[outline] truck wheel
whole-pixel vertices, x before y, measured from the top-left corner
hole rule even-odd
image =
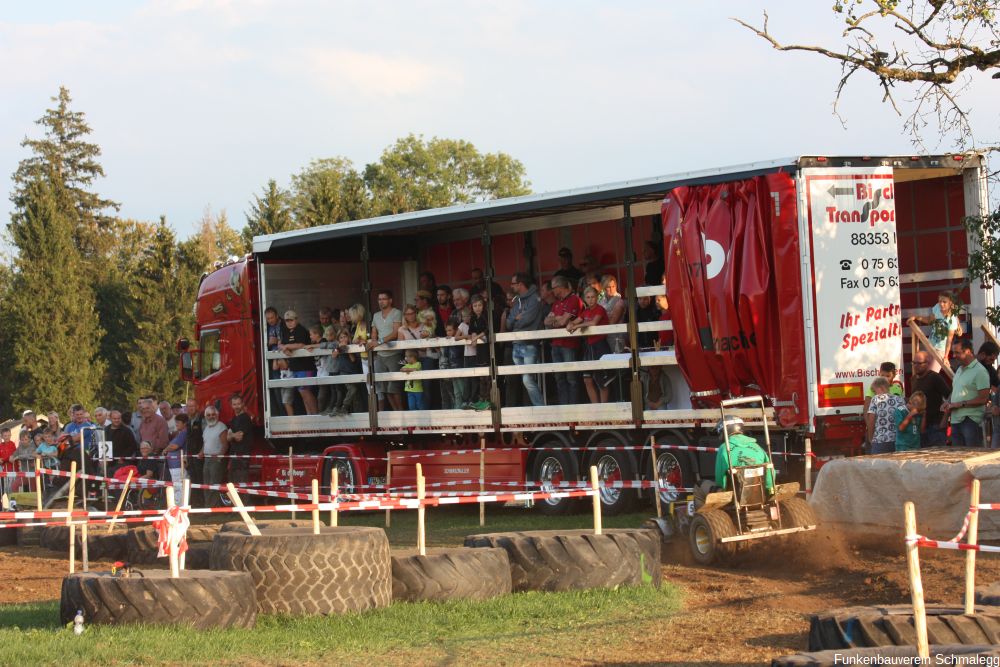
[[[674,502],[682,501],[687,495],[686,489],[691,487],[693,478],[690,469],[690,465],[686,457],[678,457],[676,453],[667,451],[659,451],[657,455],[656,467],[658,488],[661,504],[668,504]]]
[[[508,552],[513,591],[561,591],[594,588],[611,588],[624,585],[651,585],[658,588],[661,580],[660,553],[660,537],[656,531],[642,529],[609,529],[598,535],[586,530],[552,531],[533,531],[472,535],[465,538],[465,547],[500,547]]]
[[[908,605],[881,606],[842,608],[810,616],[809,649],[814,650],[908,645],[916,643],[912,606]],[[930,643],[963,645],[1000,644],[1000,611],[990,607],[979,607],[974,616],[965,616],[963,608],[930,605],[926,608],[928,636]]]
[[[340,493],[356,493],[357,481],[354,467],[350,459],[345,456],[335,454],[332,458],[326,461],[322,478],[322,486],[326,489],[328,494],[332,494],[332,470],[336,467],[338,474],[338,489]]]
[[[832,667],[847,664],[876,664],[879,657],[918,658],[916,646],[894,647],[865,648],[850,650],[809,652],[796,654],[772,659],[771,667]],[[1000,650],[991,646],[931,645],[929,648],[930,662],[925,664],[963,664],[958,657],[989,656],[1000,656]],[[987,664],[986,662],[978,663],[966,659],[969,664]],[[911,661],[904,664],[922,664]]]
[[[723,560],[731,556],[735,552],[734,543],[721,543],[722,538],[737,536],[736,527],[731,518],[725,511],[717,510],[700,511],[696,513],[691,522],[689,530],[689,542],[692,554],[696,562],[703,565],[708,565],[718,560]]]
[[[634,505],[637,498],[635,489],[615,488],[611,486],[603,486],[603,484],[635,480],[636,476],[636,467],[634,459],[629,452],[608,451],[596,453],[592,458],[590,465],[597,466],[598,478],[601,483],[599,494],[603,512],[611,516],[628,512]]]
[[[72,623],[78,610],[82,611],[86,623],[107,624],[187,624],[199,629],[222,627],[250,628],[254,626],[256,615],[253,584],[249,575],[241,572],[216,572],[205,570],[185,570],[179,578],[171,578],[168,570],[150,570],[127,578],[114,576],[109,573],[75,573],[63,579],[59,615],[63,624]]]
[[[782,528],[804,527],[809,526],[816,526],[819,522],[812,507],[804,498],[792,497],[779,503],[782,520]]]
[[[306,614],[338,614],[388,606],[392,599],[392,582],[389,545],[384,531],[377,527],[322,527],[320,535],[313,535],[311,528],[272,528],[255,537],[238,531],[219,532],[214,540],[210,558],[212,570],[242,570],[251,574],[259,613]]]
[[[571,452],[543,450],[538,453],[533,466],[532,478],[538,486],[538,490],[544,492],[566,491],[573,487],[558,486],[563,482],[575,482],[579,480],[579,471],[576,459]],[[536,510],[545,515],[564,515],[570,513],[578,504],[578,500],[575,498],[542,499],[535,502]]]
[[[410,602],[425,601],[441,601],[459,599],[484,600],[511,593],[512,589],[510,564],[507,551],[497,548],[447,548],[443,549],[429,549],[427,554],[422,556],[413,552],[400,552],[392,555],[392,588],[393,600]]]

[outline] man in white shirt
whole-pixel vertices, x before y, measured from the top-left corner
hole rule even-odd
[[[222,484],[226,467],[226,460],[218,457],[228,453],[227,426],[219,420],[219,414],[214,405],[208,405],[204,411],[203,444],[202,451],[200,456],[205,457],[204,470],[204,483],[209,484]],[[218,506],[219,491],[206,490],[205,496],[209,506]]]

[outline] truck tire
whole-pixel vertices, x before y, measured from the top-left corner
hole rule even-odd
[[[730,558],[735,552],[734,543],[722,543],[720,539],[737,535],[736,527],[731,517],[722,510],[716,509],[696,512],[689,525],[689,545],[694,560],[701,565],[709,565],[714,562]]]
[[[594,454],[589,461],[589,465],[596,466],[600,482],[617,482],[634,480],[637,476],[637,468],[634,457],[629,451],[601,451]],[[599,490],[602,512],[610,516],[614,516],[627,512],[633,508],[637,500],[637,492],[633,489],[606,487],[602,485]]]
[[[772,659],[771,667],[831,667],[847,664],[876,664],[874,663],[853,662],[851,658],[868,658],[872,660],[878,657],[915,658],[919,655],[915,646],[896,646],[892,647],[867,648],[848,650],[836,650],[802,653]],[[930,664],[962,664],[954,660],[950,661],[946,659],[958,656],[1000,656],[1000,651],[997,647],[986,645],[971,646],[967,645],[930,645]],[[940,655],[941,661],[936,661]]]
[[[570,487],[558,486],[562,482],[574,482],[580,480],[579,467],[575,456],[570,452],[555,450],[543,450],[538,452],[532,467],[532,479],[538,486],[538,491],[552,491],[569,490]],[[555,516],[569,514],[579,505],[579,498],[561,498],[555,499],[536,500],[535,507],[542,515]]]
[[[213,542],[210,563],[213,570],[241,570],[250,573],[256,593],[258,609],[260,613],[307,614],[338,614],[388,606],[392,599],[392,583],[389,544],[383,529],[368,527],[323,527],[320,535],[313,535],[311,528],[272,528],[255,537],[238,531],[219,532]]]
[[[144,564],[155,563],[158,558],[158,532],[150,525],[128,530],[126,558],[131,564]],[[186,539],[189,544],[199,542],[211,542],[215,535],[219,530],[219,526],[214,524],[206,524],[204,525],[190,525],[187,531]]]
[[[848,648],[903,646],[917,643],[913,621],[913,608],[908,605],[856,607],[838,609],[810,616],[809,650],[815,651]],[[1000,644],[1000,611],[989,607],[978,608],[974,616],[965,616],[963,608],[932,605],[926,608],[928,636],[929,643],[960,645]]]
[[[975,605],[987,605],[1000,606],[1000,583],[994,583],[989,585],[977,586],[975,590]]]
[[[207,570],[184,571],[179,578],[173,579],[167,570],[151,570],[126,578],[113,576],[109,573],[75,573],[64,578],[61,591],[60,616],[62,624],[71,623],[78,610],[82,611],[86,624],[187,624],[197,629],[238,627],[251,628],[255,625],[256,611],[253,585],[249,574],[238,572],[215,572]]]
[[[484,600],[513,592],[509,557],[503,548],[443,548],[427,550],[427,554],[422,556],[414,551],[398,552],[392,555],[392,593],[394,601],[416,602],[421,601],[441,601],[459,599]]]
[[[812,526],[817,526],[819,522],[812,507],[805,499],[794,497],[780,502],[779,505],[782,517],[782,528],[786,528]]]
[[[598,536],[587,530],[549,531],[532,531],[470,535],[465,540],[465,547],[500,547],[507,551],[510,564],[513,591],[539,590],[544,591],[558,591],[649,584],[659,588],[661,579],[660,556],[660,537],[655,531],[641,529],[611,529]]]

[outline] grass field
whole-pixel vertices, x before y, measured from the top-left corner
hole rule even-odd
[[[58,624],[58,602],[0,606],[0,662],[6,665],[181,664],[245,665],[250,664],[435,664],[457,662],[464,664],[553,664],[593,654],[593,646],[606,653],[626,648],[639,632],[664,622],[680,608],[679,590],[667,584],[659,590],[647,587],[555,593],[520,593],[485,602],[397,604],[385,609],[347,616],[293,618],[261,615],[254,630],[191,631],[178,627],[131,627],[89,626],[80,638]],[[427,517],[428,546],[459,546],[466,535],[479,532],[592,527],[592,516],[545,517],[521,508],[488,507],[486,528],[479,527],[478,505],[429,509]],[[416,512],[394,512],[388,535],[393,547],[414,547],[416,539]],[[339,524],[384,526],[384,513],[341,513]],[[605,518],[605,527],[636,527],[649,515],[645,513]],[[259,520],[288,517],[284,515],[258,516]],[[309,513],[299,513],[298,519],[309,519]]]

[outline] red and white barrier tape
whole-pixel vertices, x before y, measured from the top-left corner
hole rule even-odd
[[[1000,553],[1000,546],[993,546],[977,544],[974,545],[955,541],[944,541],[932,540],[920,535],[911,535],[906,537],[907,544],[915,544],[919,547],[954,550],[967,551],[975,551]]]

